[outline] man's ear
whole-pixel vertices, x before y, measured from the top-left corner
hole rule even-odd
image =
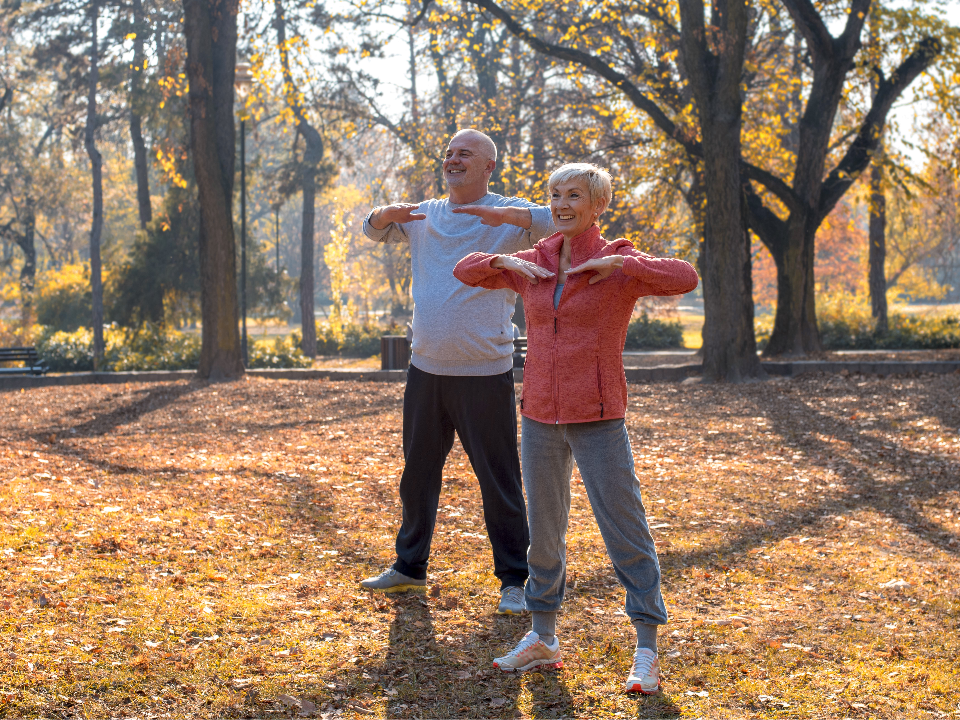
[[[496,161],[490,159],[487,164],[485,172],[489,175],[493,175],[492,174],[496,167]]]

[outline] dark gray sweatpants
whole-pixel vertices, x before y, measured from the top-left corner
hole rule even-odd
[[[570,484],[574,459],[577,464],[602,537],[618,578],[626,590],[626,612],[631,620],[653,625],[667,624],[668,617],[660,589],[660,570],[653,539],[649,531],[624,419],[565,424],[545,424],[523,417],[521,441],[522,468],[530,521],[529,577],[525,591],[527,609],[534,612],[558,612],[564,596],[566,576],[566,541],[570,504]]]

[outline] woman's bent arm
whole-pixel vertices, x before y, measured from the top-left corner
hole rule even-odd
[[[689,262],[674,258],[656,258],[626,247],[620,253],[624,258],[622,270],[624,277],[624,292],[638,298],[643,296],[654,295],[663,296],[684,294],[695,290],[699,283],[697,272]]]

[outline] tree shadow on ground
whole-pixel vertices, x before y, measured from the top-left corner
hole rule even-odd
[[[187,383],[168,384],[129,391],[119,391],[101,401],[101,405],[118,396],[134,395],[135,399],[125,402],[113,409],[71,426],[68,419],[72,415],[81,414],[90,407],[65,412],[60,416],[68,422],[52,423],[31,431],[27,436],[47,446],[47,451],[65,458],[78,459],[96,468],[118,475],[138,474],[144,471],[139,465],[107,460],[96,456],[94,449],[63,443],[62,440],[73,438],[101,438],[110,434],[122,426],[135,424],[145,415],[168,407],[209,384],[200,380]],[[165,467],[164,472],[188,472],[175,467]]]
[[[842,421],[803,402],[802,396],[792,393],[780,399],[781,405],[752,408],[773,423],[773,430],[782,447],[804,452],[806,461],[825,470],[831,470],[846,487],[844,491],[832,493],[818,502],[783,509],[757,508],[770,518],[763,526],[754,526],[728,533],[723,542],[691,551],[663,553],[665,565],[729,563],[729,559],[763,543],[778,540],[807,531],[835,518],[866,510],[890,517],[919,540],[952,554],[960,554],[960,538],[942,525],[925,518],[914,506],[960,488],[960,461],[937,457],[935,480],[930,473],[931,455],[901,445],[891,446],[887,439],[873,436],[851,420]],[[806,432],[796,425],[796,416],[802,412],[808,419]],[[929,397],[921,397],[921,405],[937,406]],[[721,445],[728,444],[721,432],[716,437]],[[895,480],[878,477],[884,473],[895,475]],[[849,393],[850,387],[838,387],[838,392]],[[835,446],[840,444],[849,448],[849,453]],[[718,396],[715,405],[722,407]]]

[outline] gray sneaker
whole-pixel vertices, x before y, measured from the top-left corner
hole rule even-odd
[[[397,571],[393,568],[384,571],[379,575],[362,580],[360,584],[365,589],[387,592],[401,592],[405,591],[425,588],[426,584],[426,579],[415,579],[407,576]]]
[[[507,586],[501,592],[501,599],[497,610],[497,614],[518,615],[526,611],[524,596],[524,588],[520,586]]]

